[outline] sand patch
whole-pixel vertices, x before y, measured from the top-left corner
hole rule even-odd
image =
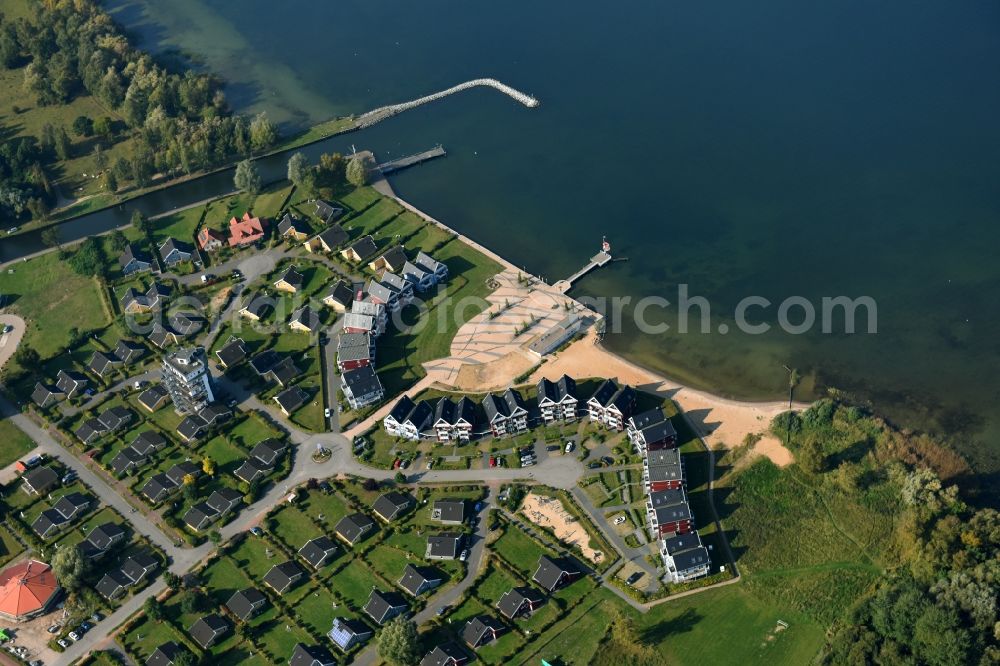
[[[537,361],[524,352],[519,350],[510,352],[498,360],[482,364],[463,364],[460,368],[455,383],[456,389],[473,392],[483,392],[493,390],[504,390],[510,386],[512,378],[516,377],[530,370]]]
[[[645,391],[671,398],[691,419],[694,427],[710,446],[731,448],[742,444],[748,435],[758,434],[767,430],[774,416],[788,410],[788,403],[783,401],[767,402],[747,402],[723,398],[678,384],[607,351],[597,344],[596,331],[592,328],[585,337],[553,356],[532,375],[528,383],[536,383],[542,376],[553,380],[565,373],[575,378],[588,377],[614,378],[620,383],[629,384]],[[804,409],[807,405],[795,404],[793,409]]]
[[[604,554],[591,548],[589,544],[590,538],[586,531],[578,521],[568,513],[559,500],[531,493],[526,496],[521,507],[521,511],[531,522],[551,530],[559,540],[569,545],[578,547],[585,558],[595,563],[601,562]]]
[[[753,448],[753,454],[767,457],[776,465],[780,467],[785,467],[794,462],[794,458],[791,452],[776,438],[772,436],[765,436],[756,443]]]
[[[232,287],[225,287],[213,296],[210,301],[208,306],[210,312],[218,312],[227,301],[232,291]]]

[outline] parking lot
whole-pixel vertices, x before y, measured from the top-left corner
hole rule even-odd
[[[55,610],[32,620],[21,623],[4,623],[4,631],[14,639],[4,644],[6,651],[11,652],[11,648],[24,648],[24,654],[12,653],[28,662],[38,660],[44,663],[51,663],[56,657],[56,653],[47,646],[48,642],[53,636],[46,631],[53,623],[58,623],[63,614],[63,610]]]

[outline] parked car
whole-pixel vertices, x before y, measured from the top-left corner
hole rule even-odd
[[[623,524],[626,520],[626,516],[625,515],[621,515],[614,519],[613,524],[614,525],[619,525]]]
[[[606,465],[611,466],[614,464],[614,460],[612,457],[608,456],[604,456],[601,460]]]
[[[328,493],[332,491],[332,487],[330,483],[326,481],[322,481],[321,483],[320,481],[319,488],[324,491]]]
[[[566,454],[570,453],[574,450],[575,446],[574,442],[570,441],[565,444],[565,448],[564,450]]]
[[[546,447],[546,451],[553,452],[561,450],[559,445],[550,445]]]
[[[443,615],[449,610],[450,606],[449,605],[446,605],[439,607],[436,612],[436,616],[438,616],[439,617]]]
[[[3,326],[3,332],[4,334],[9,333],[13,330],[13,326],[9,324]]]
[[[403,469],[407,469],[409,465],[409,461],[407,460],[402,460],[400,464],[400,468]]]
[[[98,623],[99,622],[103,619],[103,615],[100,614],[95,612],[90,618],[90,621],[94,623]]]
[[[263,535],[263,531],[259,526],[255,526],[250,529],[250,533],[258,537]]]
[[[65,649],[69,647],[69,642],[65,639],[57,639],[57,644],[61,647]]]
[[[426,467],[428,470],[432,469],[433,464],[434,462],[433,460],[429,460],[427,463]]]
[[[642,578],[643,574],[641,571],[637,571],[630,576],[626,581],[626,584],[630,585],[634,585],[638,580]]]
[[[461,553],[459,557],[460,562],[464,562],[468,559],[469,553],[468,549],[464,549]]]
[[[57,624],[52,624],[47,628],[47,632],[51,634],[54,634],[58,633],[61,627]]]
[[[324,417],[328,419],[331,417],[331,409],[328,407],[324,409]]]
[[[84,620],[81,624],[79,629],[80,633],[83,633],[90,630],[92,626],[89,622],[85,621]]]
[[[73,631],[68,634],[68,636],[71,640],[75,642],[75,641],[79,640],[80,636],[76,631]]]
[[[489,465],[491,468],[496,466],[497,461],[495,457],[491,456],[490,455],[489,461]]]
[[[602,463],[598,461],[593,461],[588,464],[588,468],[590,469],[594,469],[602,467]]]
[[[393,463],[392,465],[392,469],[399,469],[401,462],[400,458],[396,458]]]
[[[484,506],[483,502],[480,501],[476,503],[474,507],[474,510],[476,513],[481,512]]]

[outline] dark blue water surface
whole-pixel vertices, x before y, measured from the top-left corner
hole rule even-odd
[[[630,324],[607,341],[611,349],[685,381],[738,397],[778,398],[785,393],[787,365],[803,372],[802,395],[845,389],[901,422],[949,436],[983,468],[1000,468],[1000,424],[994,407],[1000,394],[1000,262],[996,260],[1000,230],[1000,6],[992,1],[901,0],[806,3],[791,0],[609,3],[590,0],[482,3],[341,0],[335,3],[198,0],[158,3],[125,0],[110,7],[153,50],[179,49],[228,79],[232,103],[247,112],[266,111],[288,128],[425,94],[471,78],[491,76],[537,96],[543,105],[531,111],[492,90],[470,91],[308,150],[311,155],[356,144],[386,158],[444,143],[450,157],[400,174],[393,182],[402,197],[551,281],[574,272],[607,233],[617,254],[628,258],[581,281],[579,295],[661,295],[674,302],[681,282],[712,303],[711,334],[638,334]],[[732,308],[748,294],[779,301],[798,294],[819,305],[822,296],[870,296],[878,302],[877,335],[719,334],[719,323],[733,327]],[[228,188],[228,173],[141,202],[151,213]],[[107,224],[107,213],[77,225]]]

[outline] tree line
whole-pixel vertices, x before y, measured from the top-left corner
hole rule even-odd
[[[32,198],[49,205],[54,200],[43,165],[75,157],[69,130],[79,136],[97,138],[93,156],[103,175],[105,188],[113,192],[130,182],[141,187],[148,185],[156,174],[177,175],[205,169],[274,146],[279,136],[276,128],[264,113],[252,118],[230,114],[220,81],[214,75],[170,72],[148,54],[132,46],[115,22],[92,0],[46,0],[34,17],[9,20],[0,15],[0,67],[24,70],[24,85],[40,106],[70,103],[78,95],[89,94],[122,119],[77,117],[69,128],[46,125],[39,136],[6,140],[0,154],[0,205],[16,218],[29,209]],[[130,153],[111,162],[103,153],[113,140],[131,138]]]

